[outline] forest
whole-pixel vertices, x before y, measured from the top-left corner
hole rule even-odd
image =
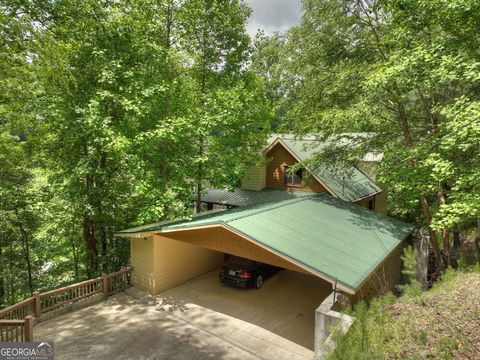
[[[480,3],[476,0],[304,0],[301,24],[271,36],[260,33],[252,40],[245,29],[251,10],[242,0],[0,0],[0,308],[12,304],[38,290],[47,290],[121,268],[129,263],[128,241],[114,236],[115,231],[143,224],[191,215],[195,201],[208,188],[235,188],[248,165],[258,163],[258,153],[270,133],[314,134],[331,144],[311,162],[352,163],[367,152],[384,154],[377,179],[389,189],[389,214],[415,224],[418,231],[428,233],[438,269],[450,266],[459,239],[474,238],[480,226]]]

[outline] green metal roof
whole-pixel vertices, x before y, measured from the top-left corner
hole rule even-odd
[[[308,196],[312,196],[312,192],[296,191],[291,191],[287,190],[266,188],[258,191],[256,190],[250,190],[239,188],[237,188],[232,191],[217,189],[209,189],[202,197],[203,202],[235,206],[242,206],[293,199]]]
[[[354,166],[346,167],[333,166],[329,164],[322,164],[316,169],[311,171],[327,186],[335,196],[347,201],[356,201],[381,192],[382,190],[366,175]],[[283,137],[277,137],[285,146],[300,159],[300,161],[304,162],[310,159],[326,145],[318,140],[310,139],[303,139],[297,140],[293,138]]]
[[[200,215],[191,220],[178,221],[122,231],[119,235],[126,235],[141,232],[158,232],[212,225],[223,225],[284,256],[291,259],[347,288],[354,292],[368,276],[411,231],[413,226],[397,220],[325,194],[272,203],[251,205],[228,210]]]

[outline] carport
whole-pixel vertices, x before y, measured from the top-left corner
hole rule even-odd
[[[307,353],[313,350],[314,341],[315,311],[319,304],[327,297],[331,290],[329,284],[316,277],[289,270],[282,271],[266,281],[261,289],[244,289],[227,286],[223,286],[219,283],[217,270],[213,270],[186,282],[162,292],[156,296],[158,305],[162,310],[167,311],[171,309],[185,309],[180,316],[187,317],[196,324],[203,327],[215,325],[225,327],[223,332],[230,340],[235,341],[243,338],[248,343],[253,343],[253,338],[261,339],[298,354]],[[213,316],[217,318],[223,318],[222,322],[211,320]],[[221,333],[220,329],[216,330]]]
[[[411,232],[411,227],[404,223],[361,207],[325,194],[316,194],[311,196],[263,204],[255,204],[228,210],[207,212],[186,220],[153,224],[122,231],[116,235],[129,238],[131,243],[132,279],[134,285],[153,294],[158,294],[218,268],[224,260],[224,254],[231,254],[274,265],[320,279],[314,286],[338,290],[353,299],[374,295],[377,290],[379,278],[386,283],[381,285],[391,287],[398,283],[400,276],[400,254],[405,240]],[[324,292],[318,299],[318,306],[328,294]],[[204,291],[212,293],[211,287]]]

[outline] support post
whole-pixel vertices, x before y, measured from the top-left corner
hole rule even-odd
[[[355,320],[355,318],[345,314],[343,314],[333,310],[334,305],[337,301],[337,295],[333,291],[315,311],[314,353],[315,351],[314,360],[322,360],[328,357],[335,348],[336,345],[330,333],[332,326],[340,326],[339,330],[345,335]]]
[[[103,275],[102,273],[102,285],[104,296],[106,299],[108,296],[108,275],[104,273]]]
[[[417,275],[417,279],[421,284],[424,290],[428,287],[428,272],[429,250],[429,237],[424,235],[418,234],[414,239],[414,247],[417,252],[417,269],[416,267]]]
[[[40,292],[36,291],[33,293],[34,301],[34,315],[36,319],[39,319],[41,315],[41,305]]]
[[[25,317],[24,333],[25,335],[25,342],[32,342],[33,340],[33,319],[31,315]]]

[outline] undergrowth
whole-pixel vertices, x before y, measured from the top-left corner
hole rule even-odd
[[[409,280],[406,284],[398,287],[402,295],[398,297],[390,293],[384,296],[358,302],[355,306],[344,312],[357,318],[347,334],[343,335],[339,328],[332,328],[332,336],[337,345],[333,353],[328,358],[332,360],[391,359],[480,359],[480,263],[469,266],[465,261],[461,260],[457,269],[448,269],[439,281],[429,291],[422,291],[421,285],[415,277],[416,253],[411,247],[404,251],[402,259],[404,263],[403,275]]]

